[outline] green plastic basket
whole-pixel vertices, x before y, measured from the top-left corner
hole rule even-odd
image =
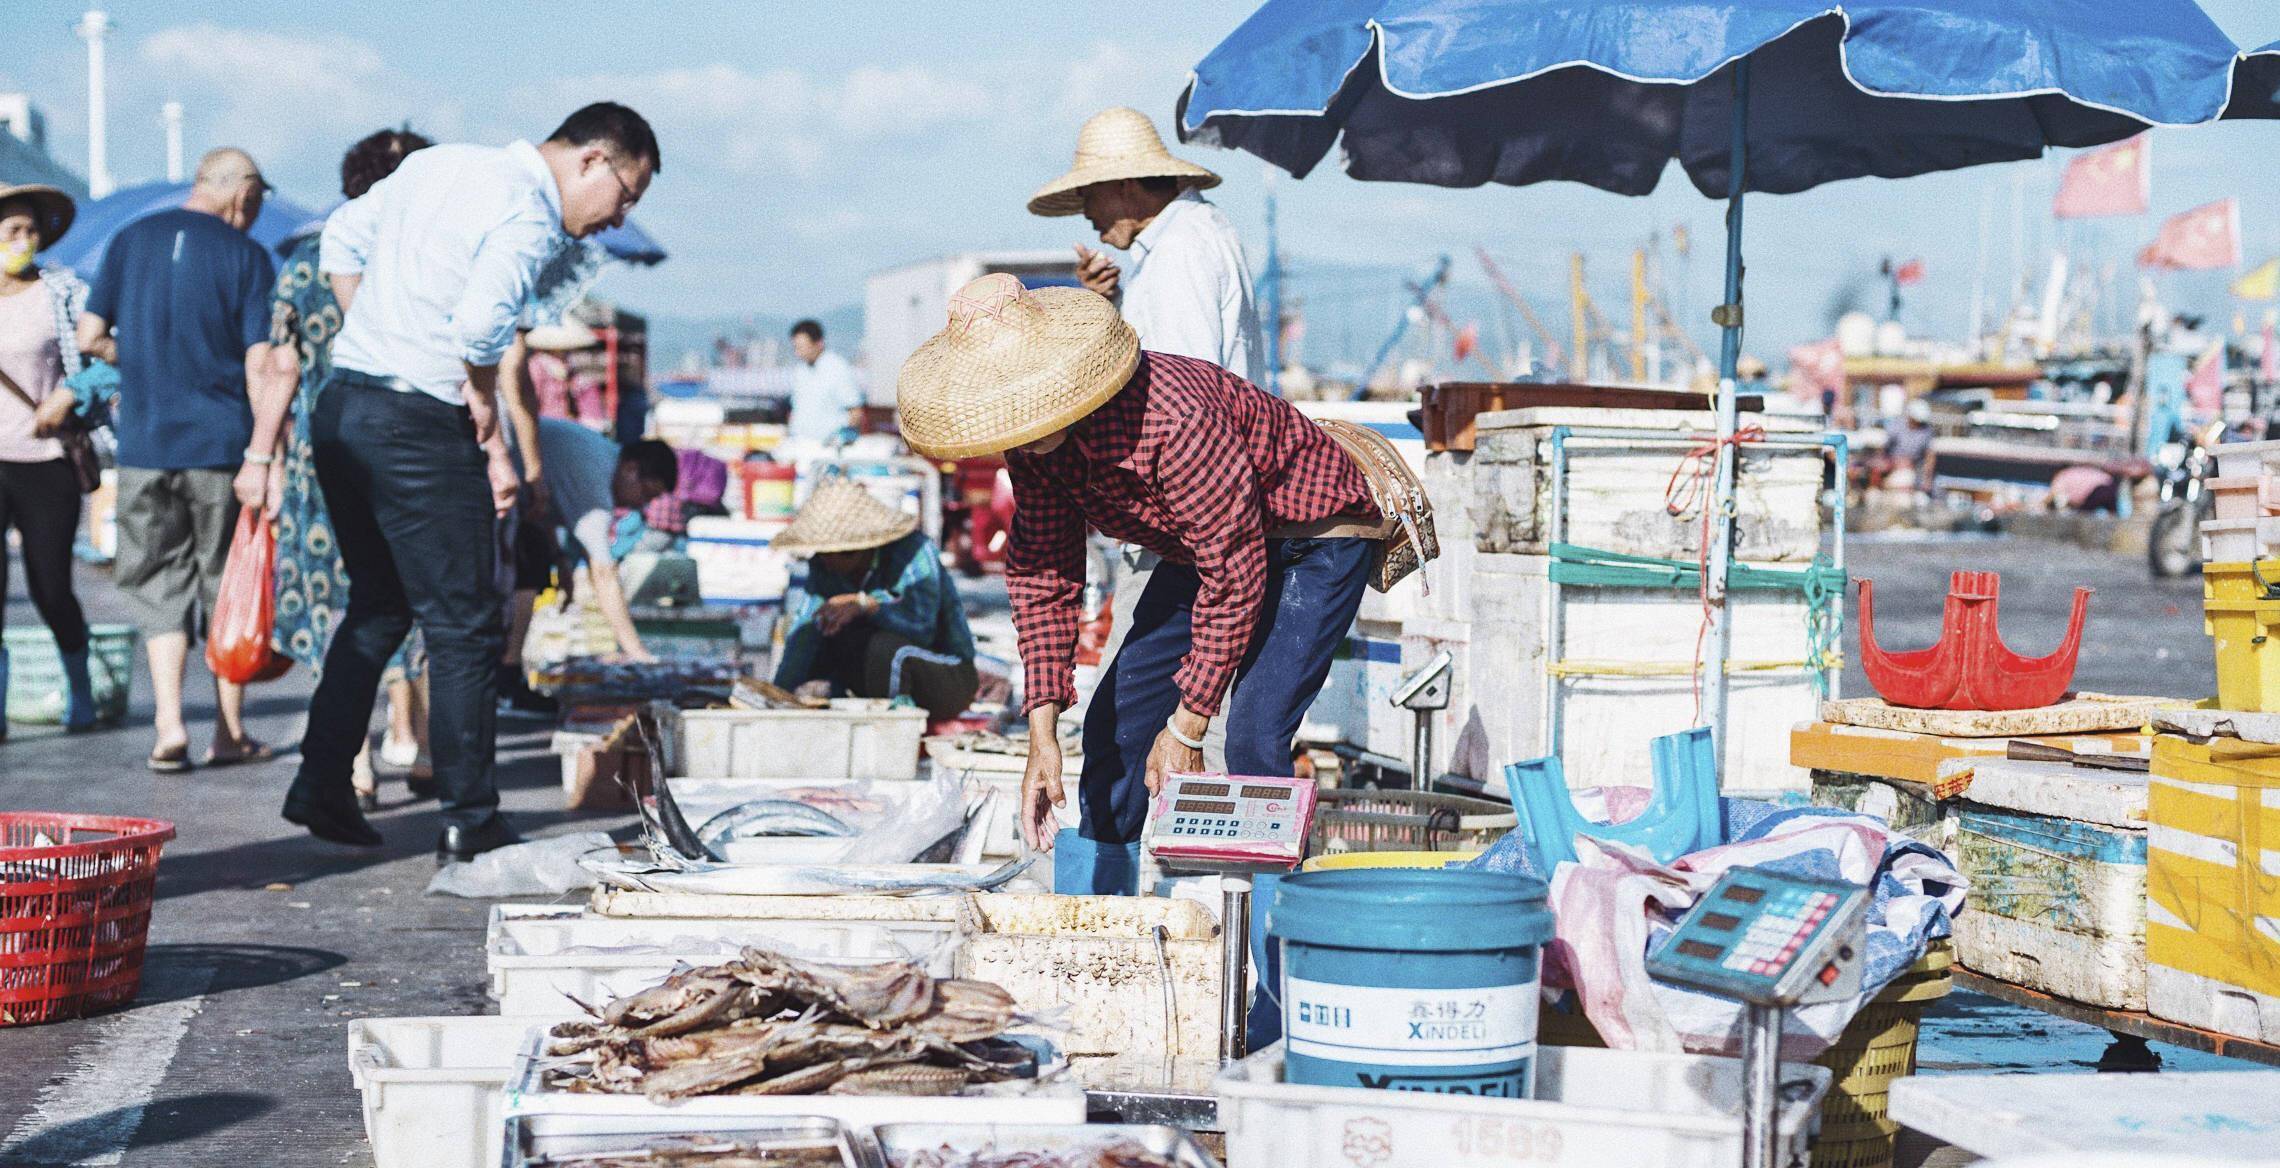
[[[61,659],[52,635],[42,626],[5,629],[4,642],[9,658],[6,699],[7,721],[23,724],[57,724],[62,721],[66,706],[65,683]],[[109,624],[90,626],[90,670],[99,723],[116,724],[126,717],[140,632],[132,625]]]

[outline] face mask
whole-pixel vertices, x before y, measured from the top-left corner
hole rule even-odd
[[[12,276],[19,275],[31,268],[34,260],[34,254],[26,245],[0,244],[0,271]]]

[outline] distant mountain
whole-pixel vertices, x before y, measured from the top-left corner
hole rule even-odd
[[[650,368],[658,375],[668,374],[682,367],[685,354],[697,354],[702,361],[710,358],[716,338],[725,337],[736,343],[774,342],[784,361],[789,360],[788,333],[799,317],[762,311],[745,314],[698,317],[648,315]],[[853,360],[860,351],[863,311],[861,303],[850,303],[815,316],[824,329],[828,346]]]

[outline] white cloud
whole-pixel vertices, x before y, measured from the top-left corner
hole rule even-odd
[[[391,67],[376,47],[364,41],[333,35],[309,36],[235,28],[204,22],[159,29],[133,46],[136,67],[121,79],[132,87],[159,90],[189,106],[188,152],[193,160],[204,148],[235,144],[270,162],[288,159],[301,176],[330,188],[329,169],[349,143],[378,127],[409,122],[432,136],[448,139],[463,132],[458,104],[440,99],[433,89]]]

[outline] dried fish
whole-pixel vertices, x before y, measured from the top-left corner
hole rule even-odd
[[[734,961],[679,973],[659,985],[607,1003],[590,1020],[559,1024],[548,1033],[549,1082],[559,1090],[642,1095],[661,1103],[707,1094],[802,1094],[823,1092],[925,1095],[954,1093],[969,1084],[1035,1077],[1035,1055],[999,1036],[1016,1020],[1015,1002],[999,985],[967,979],[936,979],[909,961],[840,966],[799,960],[749,947]]]
[[[889,1155],[889,1168],[1181,1168],[1176,1160],[1154,1153],[1132,1140],[1120,1138],[1097,1143],[1053,1150],[1031,1149],[1008,1151],[954,1149],[948,1145],[905,1155]]]

